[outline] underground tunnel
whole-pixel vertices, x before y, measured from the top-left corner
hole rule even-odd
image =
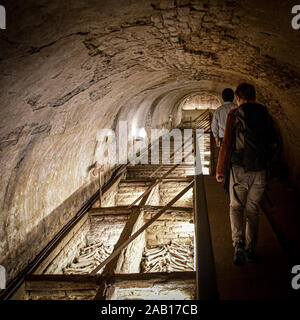
[[[160,299],[191,300],[199,298],[198,272],[207,272],[207,279],[213,276],[212,286],[216,286],[219,299],[284,299],[295,291],[291,286],[293,265],[300,265],[299,209],[300,165],[300,118],[299,114],[300,84],[300,31],[292,27],[294,1],[222,0],[76,0],[72,1],[18,0],[1,2],[6,11],[6,28],[0,31],[1,116],[0,121],[0,223],[0,264],[5,268],[6,288],[0,291],[2,299],[40,300],[103,299],[109,300]],[[229,219],[229,198],[215,177],[219,149],[212,136],[211,123],[214,112],[222,103],[223,88],[235,88],[244,81],[255,85],[258,102],[266,106],[279,138],[279,146],[274,160],[273,177],[268,185],[268,196],[263,198],[260,207],[259,251],[265,258],[260,265],[248,265],[239,269],[232,265],[232,250]],[[201,180],[196,179],[192,160],[174,167],[175,137],[170,139],[170,162],[161,165],[164,154],[163,139],[158,139],[158,163],[132,163],[131,159],[144,151],[142,145],[154,130],[166,132],[202,129],[200,149],[202,168]],[[199,234],[210,242],[202,260],[198,245]],[[209,226],[195,216],[203,209],[207,213]],[[114,141],[118,160],[116,164],[110,157]],[[133,239],[133,235],[150,222],[149,226]],[[108,257],[113,257],[99,270],[95,271]],[[131,153],[120,158],[121,148]],[[143,158],[149,160],[154,149]],[[213,288],[204,299],[215,293]],[[126,138],[121,134],[125,126]],[[176,198],[184,190],[184,194]]]

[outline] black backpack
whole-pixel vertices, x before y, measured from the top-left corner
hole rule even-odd
[[[256,103],[245,103],[238,108],[235,112],[236,122],[233,131],[233,138],[234,143],[231,158],[231,164],[232,164],[244,167],[245,171],[259,171],[267,168],[267,165],[270,158],[269,146],[272,142],[274,132],[271,128],[272,119],[271,118],[266,107]]]

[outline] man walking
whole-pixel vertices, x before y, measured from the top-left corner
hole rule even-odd
[[[227,116],[230,110],[233,108],[238,107],[233,103],[234,97],[234,92],[231,88],[227,88],[223,90],[222,94],[223,104],[215,110],[212,121],[211,127],[213,135],[216,141],[217,146],[219,146],[222,142],[224,135],[225,128]]]
[[[216,181],[223,182],[226,169],[230,168],[230,183],[229,187],[230,199],[230,217],[232,234],[232,238],[234,249],[234,257],[233,261],[235,265],[243,265],[245,261],[254,262],[257,260],[254,250],[257,242],[259,217],[258,214],[258,205],[264,192],[266,181],[266,172],[267,164],[270,158],[276,142],[276,135],[272,124],[272,120],[268,112],[266,107],[255,102],[256,98],[255,88],[251,85],[247,83],[242,83],[237,88],[235,93],[237,101],[238,107],[231,110],[228,115],[223,143],[221,145],[216,172]],[[243,215],[244,209],[246,216],[246,224],[244,232],[244,222]]]

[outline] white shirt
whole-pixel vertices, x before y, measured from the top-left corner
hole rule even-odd
[[[212,131],[215,138],[223,138],[225,130],[227,117],[230,110],[238,106],[232,102],[228,101],[226,101],[219,108],[218,107],[214,113],[211,126]]]

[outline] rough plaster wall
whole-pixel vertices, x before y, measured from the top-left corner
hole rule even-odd
[[[218,94],[223,86],[235,86],[242,80],[252,81],[259,89],[259,100],[267,104],[281,131],[284,143],[284,158],[288,161],[293,182],[299,186],[300,176],[300,132],[298,107],[300,62],[298,58],[299,46],[299,34],[290,27],[292,1],[274,1],[270,4],[258,0],[228,1],[202,0],[163,1],[133,0],[74,1],[62,2],[58,0],[3,2],[7,9],[8,30],[0,32],[0,87],[1,114],[0,121],[0,206],[1,210],[0,239],[0,263],[6,267],[9,279],[13,278],[47,243],[75,213],[78,208],[98,187],[87,169],[97,160],[101,162],[103,155],[97,148],[96,142],[99,129],[113,126],[116,119],[127,119],[130,125],[144,126],[149,112],[153,114],[152,126],[162,126],[171,111],[176,116],[176,102],[197,88]]]

